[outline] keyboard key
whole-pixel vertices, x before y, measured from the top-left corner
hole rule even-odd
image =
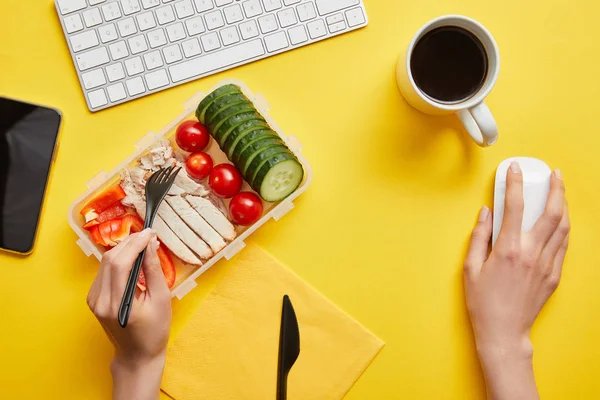
[[[108,102],[105,93],[103,89],[97,89],[99,90],[93,91],[88,93],[88,97],[91,108],[97,108],[107,104]]]
[[[112,82],[125,78],[125,74],[122,63],[119,62],[108,66],[107,65],[106,70],[107,76],[109,81]]]
[[[154,16],[154,14],[150,11],[151,12],[146,12],[141,14],[137,16],[136,17],[140,31],[144,31],[148,29],[153,28],[156,26],[156,22]]]
[[[243,15],[242,10],[239,4],[235,4],[235,5],[228,7],[224,9],[225,18],[228,24],[232,24],[243,20]]]
[[[82,79],[85,89],[90,89],[98,87],[104,85],[106,81],[104,74],[101,68],[88,72],[82,74]]]
[[[139,57],[135,57],[133,58],[125,61],[125,67],[129,76],[132,76],[140,73],[144,71],[141,58]]]
[[[222,6],[233,3],[233,0],[215,0],[216,7],[217,6]]]
[[[87,28],[92,27],[100,24],[103,22],[101,17],[100,10],[97,8],[92,8],[94,9],[87,10],[82,14]]]
[[[270,14],[265,16],[258,19],[261,31],[265,34],[267,33],[272,32],[278,29],[278,25],[275,16],[272,14]]]
[[[258,36],[259,34],[258,28],[255,20],[249,20],[239,25],[242,37],[245,40]]]
[[[186,58],[188,58],[192,57],[201,53],[201,48],[199,42],[197,38],[193,38],[191,39],[183,42],[182,44],[183,52]]]
[[[171,5],[167,5],[156,10],[156,14],[160,25],[163,25],[167,23],[171,22],[175,20],[175,16]]]
[[[122,5],[124,15],[129,15],[137,12],[141,10],[138,0],[121,0],[121,7]]]
[[[186,61],[168,68],[173,82],[178,82],[195,77],[201,76],[209,72],[235,65],[264,55],[265,51],[261,39],[254,39],[254,40],[234,46],[209,54]]]
[[[102,12],[104,16],[104,18],[107,22],[110,21],[117,19],[122,16],[121,15],[121,11],[120,11],[118,3],[115,2],[109,3],[102,6]]]
[[[202,17],[198,16],[187,20],[185,22],[189,37],[190,36],[192,36],[205,32],[205,29]]]
[[[327,24],[330,25],[343,21],[344,21],[344,17],[343,17],[342,13],[338,13],[331,16],[328,16],[326,19]]]
[[[144,35],[139,35],[132,38],[128,39],[129,46],[132,54],[138,54],[147,50],[148,50],[148,48]]]
[[[298,3],[303,0],[282,0],[284,1],[284,5],[288,6],[291,5]]]
[[[266,12],[270,12],[275,10],[281,8],[282,6],[281,0],[263,0],[263,4]]]
[[[152,70],[157,68],[163,66],[163,62],[159,51],[157,50],[152,52],[144,54],[144,60],[146,65],[146,69],[148,70]]]
[[[262,8],[259,0],[250,0],[243,2],[244,11],[245,11],[247,18],[252,18],[258,15],[262,14]]]
[[[212,0],[194,0],[197,12],[200,13],[213,9],[214,7]]]
[[[126,81],[127,90],[130,96],[134,96],[142,93],[145,92],[145,87],[143,81],[141,77],[137,77],[130,80]]]
[[[180,40],[186,37],[184,29],[183,23],[179,22],[178,23],[168,26],[166,29],[168,37],[171,42],[176,42],[174,41]]]
[[[220,31],[222,41],[225,46],[227,46],[236,43],[240,41],[240,38],[236,26],[231,26]]]
[[[149,90],[153,90],[160,87],[166,86],[170,83],[167,75],[166,70],[162,69],[145,75],[144,77],[146,81],[147,86]]]
[[[213,30],[221,27],[224,26],[224,21],[220,10],[217,10],[210,13],[206,14],[205,18],[207,27],[209,30]]]
[[[80,54],[76,56],[76,61],[80,70],[83,71],[96,67],[109,62],[110,60],[106,48],[100,47]]]
[[[83,9],[87,7],[86,1],[84,0],[59,0],[58,3],[60,13],[64,15],[69,13]]]
[[[268,52],[274,52],[285,48],[289,46],[288,40],[285,32],[281,31],[269,36],[264,37],[265,44]]]
[[[105,2],[107,0],[89,0],[89,4],[92,6]]]
[[[314,39],[324,36],[327,34],[327,29],[323,20],[319,19],[320,20],[313,21],[307,24],[307,27],[311,38]]]
[[[97,36],[95,30],[92,30],[77,34],[70,37],[70,41],[74,52],[82,51],[93,47],[99,44]]]
[[[345,12],[346,18],[347,18],[349,27],[352,27],[360,25],[365,23],[366,21],[364,14],[361,8],[356,8]]]
[[[294,25],[298,22],[294,11],[293,8],[288,8],[277,12],[277,16],[281,27],[284,28]]]
[[[204,48],[205,51],[208,52],[217,49],[221,47],[218,36],[216,33],[217,32],[213,32],[208,34],[201,37],[202,44]]]
[[[126,44],[124,41],[120,41],[109,45],[109,49],[113,60],[118,60],[127,57],[129,54]]]
[[[162,50],[165,58],[166,63],[168,64],[179,61],[182,59],[182,55],[180,50],[179,45],[178,46],[177,44],[166,47]]]
[[[118,37],[117,31],[115,25],[112,23],[100,27],[98,29],[102,43],[106,43],[117,39]]]
[[[350,7],[359,4],[359,0],[316,0],[316,4],[320,15],[324,15]]]
[[[290,41],[292,45],[296,45],[300,43],[307,42],[308,38],[305,28],[303,25],[299,25],[288,30],[289,38],[290,36]]]
[[[80,16],[78,14],[74,14],[74,15],[64,18],[64,25],[67,32],[68,34],[73,33],[79,31],[83,29],[83,23]]]
[[[125,99],[126,97],[124,86],[122,83],[118,83],[107,87],[107,91],[111,102],[114,102]]]
[[[317,16],[314,4],[311,2],[307,2],[301,4],[296,7],[300,21],[302,22],[315,18]]]
[[[177,3],[175,3],[175,7],[176,13],[178,18],[181,19],[188,17],[194,14],[194,9],[190,0],[184,0]]]
[[[174,1],[175,0],[162,0],[164,4],[165,3],[166,3]]]
[[[127,18],[117,22],[117,23],[121,37],[124,37],[132,35],[136,33],[137,31],[135,23],[133,19],[134,18]]]
[[[163,29],[158,29],[148,33],[148,37],[149,43],[151,48],[155,48],[163,45],[167,43],[167,40]]]
[[[144,9],[147,9],[158,6],[160,4],[160,0],[142,0],[142,5]]]
[[[329,26],[329,30],[331,33],[335,33],[343,30],[346,29],[346,25],[345,21],[341,21],[334,24],[330,25]]]

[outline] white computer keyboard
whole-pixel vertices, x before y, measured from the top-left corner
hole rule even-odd
[[[96,111],[209,75],[366,26],[368,21],[362,0],[119,0],[55,0],[56,7],[89,109]]]

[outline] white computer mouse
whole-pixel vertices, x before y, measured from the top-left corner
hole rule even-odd
[[[511,163],[514,161],[518,162],[523,174],[523,181],[524,211],[522,226],[522,231],[527,232],[531,230],[544,211],[547,199],[549,193],[550,179],[552,171],[548,165],[539,159],[523,157],[515,157],[503,161],[497,169],[495,181],[493,229],[492,245],[494,245],[500,231],[504,213],[504,207],[506,188],[506,181],[507,171]]]

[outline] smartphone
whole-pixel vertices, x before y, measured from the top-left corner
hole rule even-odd
[[[41,212],[52,166],[56,153],[62,116],[58,110],[7,98],[0,97],[0,249],[26,255],[32,252],[35,244]]]

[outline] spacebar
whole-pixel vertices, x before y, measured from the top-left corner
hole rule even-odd
[[[265,54],[263,44],[261,39],[256,39],[251,41],[200,57],[169,67],[169,71],[173,82],[177,82],[201,75],[245,61],[252,59]]]

